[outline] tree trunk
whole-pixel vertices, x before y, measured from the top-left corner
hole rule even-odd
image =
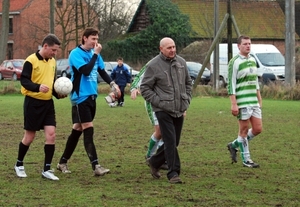
[[[7,50],[7,45],[9,29],[9,16],[10,4],[10,0],[3,0],[2,3],[2,25],[0,37],[0,64],[6,58]]]

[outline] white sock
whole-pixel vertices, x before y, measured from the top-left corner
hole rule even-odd
[[[252,132],[252,128],[251,127],[248,131],[247,137],[248,141],[252,140],[255,136]]]
[[[247,137],[243,138],[240,136],[238,136],[238,141],[240,152],[241,150],[241,155],[243,162],[247,162],[250,158],[250,154],[249,147],[248,139],[246,138]]]
[[[162,139],[160,139],[158,143],[158,144],[157,148],[161,147],[164,143]]]
[[[151,138],[155,143],[152,148],[150,152],[150,157],[155,154],[158,148],[159,140],[153,135],[152,134]]]

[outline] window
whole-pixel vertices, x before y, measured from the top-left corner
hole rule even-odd
[[[12,69],[13,68],[13,64],[9,61],[8,61],[6,66],[8,69]]]
[[[13,43],[8,43],[7,46],[7,59],[13,59]]]
[[[13,32],[13,19],[11,16],[9,19],[9,34],[12,34]]]
[[[63,5],[63,0],[58,0],[56,1],[57,7],[61,8]],[[76,0],[76,1],[77,1],[78,0]]]

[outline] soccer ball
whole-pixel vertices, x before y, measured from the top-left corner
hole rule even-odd
[[[73,87],[73,85],[70,79],[66,77],[61,77],[57,79],[54,84],[54,88],[57,93],[61,95],[68,95],[71,91]]]

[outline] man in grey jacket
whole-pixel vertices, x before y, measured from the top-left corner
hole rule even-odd
[[[184,115],[189,106],[192,96],[192,81],[189,75],[185,60],[176,54],[176,47],[174,42],[171,38],[165,37],[160,42],[160,53],[148,63],[140,88],[142,95],[146,101],[150,102],[159,122],[160,128],[164,143],[164,145],[158,149],[157,153],[149,159],[149,164],[152,176],[157,179],[161,177],[159,171],[159,167],[167,160],[168,168],[167,176],[170,183],[183,183],[179,176],[181,167],[179,155],[177,149],[180,139],[184,119]]]

